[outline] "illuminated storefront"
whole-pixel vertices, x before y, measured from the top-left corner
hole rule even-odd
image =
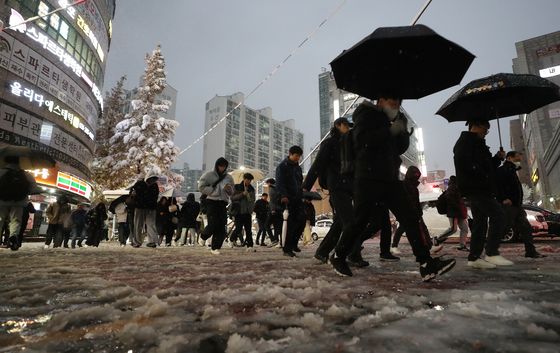
[[[65,193],[77,201],[91,200],[90,171],[89,167],[95,148],[95,134],[98,119],[103,109],[102,87],[106,61],[110,45],[113,18],[115,9],[115,0],[90,0],[47,16],[52,11],[75,1],[63,0],[6,0],[0,11],[0,19],[6,24],[16,27],[0,32],[0,80],[3,88],[0,92],[0,145],[8,144],[26,146],[46,152],[57,161],[57,170],[34,171],[37,182],[47,191],[47,195]],[[35,16],[44,17],[22,25],[24,20]]]

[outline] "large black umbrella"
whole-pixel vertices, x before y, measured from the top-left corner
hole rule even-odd
[[[560,87],[552,82],[535,75],[523,74],[500,73],[472,81],[455,93],[442,105],[437,114],[442,116],[450,122],[456,121],[479,120],[490,120],[510,116],[529,113],[547,104],[560,100]]]
[[[0,147],[0,167],[3,167],[5,164],[5,157],[18,157],[19,161],[20,168],[28,170],[38,169],[45,168],[53,168],[57,162],[51,156],[46,153],[23,146],[19,146],[9,145],[11,146]]]
[[[472,81],[451,96],[436,113],[450,121],[487,120],[498,119],[498,129],[500,144],[502,146],[499,118],[522,114],[527,114],[550,103],[560,100],[560,87],[550,81],[535,75],[525,74],[500,73]]]
[[[381,27],[349,49],[345,51],[332,61],[331,65],[336,82],[338,88],[375,100],[381,96],[389,96],[405,99],[418,99],[447,88],[459,84],[470,65],[474,59],[474,55],[458,45],[446,39],[424,25],[415,25],[399,27]]]

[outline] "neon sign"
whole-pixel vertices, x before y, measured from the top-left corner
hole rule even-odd
[[[41,31],[34,27],[25,23],[21,23],[25,20],[16,10],[12,9],[11,15],[9,21],[10,26],[17,26],[13,29],[28,36],[28,37],[41,44],[44,49],[46,49],[59,58],[59,59],[64,65],[72,70],[76,75],[84,80],[92,90],[92,92],[103,110],[103,98],[100,90],[84,71],[80,64],[63,48],[55,42],[48,38],[48,36]]]
[[[89,199],[91,195],[92,189],[88,183],[83,180],[79,178],[63,172],[58,172],[57,181],[56,185],[58,188],[63,189],[68,191],[85,197]]]
[[[36,93],[33,89],[25,88],[19,82],[15,81],[10,85],[12,95],[19,97],[24,97],[29,99],[30,103],[36,103],[39,107],[43,107],[43,105],[51,112],[63,118],[75,128],[79,129],[87,135],[92,140],[94,140],[94,133],[82,122],[84,118],[81,118],[76,114],[62,108],[52,100],[45,100],[43,95]]]

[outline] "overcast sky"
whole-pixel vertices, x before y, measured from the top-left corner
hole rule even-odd
[[[113,27],[113,37],[108,60],[104,91],[109,90],[121,75],[128,75],[128,89],[137,84],[145,66],[144,55],[160,43],[166,60],[168,82],[179,91],[177,105],[177,120],[181,123],[174,141],[182,149],[203,133],[206,102],[216,95],[228,95],[238,91],[248,93],[340,4],[343,0],[215,0],[205,1],[183,0],[118,0]],[[270,106],[276,120],[295,119],[297,128],[304,133],[306,153],[319,139],[319,111],[318,74],[342,51],[372,32],[378,27],[408,25],[426,1],[422,0],[348,0],[339,12],[324,25],[309,42],[245,103],[255,109]],[[461,83],[499,72],[511,72],[516,42],[559,30],[560,0],[434,0],[418,22],[430,27],[443,36],[463,46],[477,57]],[[453,174],[452,148],[464,125],[460,123],[450,124],[434,113],[451,94],[461,87],[457,86],[416,101],[405,101],[403,106],[424,130],[426,154],[428,169],[444,169]],[[192,169],[202,168],[202,142],[181,156],[181,160],[190,163]],[[509,149],[509,123],[502,119],[503,147]],[[494,123],[487,139],[494,151],[499,145]]]

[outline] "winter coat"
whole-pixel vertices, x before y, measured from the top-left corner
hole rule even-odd
[[[253,210],[256,215],[257,220],[266,220],[269,210],[269,202],[264,200],[261,198],[255,202]]]
[[[275,185],[269,185],[268,191],[269,197],[270,200],[268,204],[270,213],[276,213],[277,211],[281,211],[281,208],[280,199]]]
[[[202,175],[198,182],[198,189],[202,194],[207,195],[207,199],[211,200],[228,202],[231,195],[226,189],[226,185],[229,185],[233,188],[234,182],[232,177],[225,170],[223,174],[218,174],[218,161],[221,161],[223,159],[218,159],[215,165],[214,170],[208,171]],[[233,189],[231,191],[233,194]]]
[[[20,200],[0,200],[0,207],[4,206],[9,207],[25,207],[28,202],[28,195]],[[16,170],[20,170],[19,165],[11,164],[7,164],[6,166],[0,169],[0,180],[4,174],[8,172],[8,169]],[[36,185],[34,177],[30,173],[26,172],[26,176],[30,186],[29,190],[33,190],[37,189],[37,185]],[[5,187],[4,185],[0,185],[0,187]]]
[[[166,225],[171,222],[171,214],[169,210],[169,206],[167,203],[163,204],[158,202],[156,210],[156,223],[159,224],[166,224]]]
[[[302,188],[303,177],[301,168],[298,163],[294,163],[287,157],[276,167],[276,190],[278,194],[279,201],[286,196],[292,204],[293,201],[296,203],[301,202],[303,193]]]
[[[234,186],[234,192],[231,197],[232,205],[232,215],[243,215],[252,214],[255,201],[255,190],[251,184],[246,189],[245,187],[242,180],[242,182]],[[244,195],[245,191],[247,191],[248,195]]]
[[[486,146],[485,139],[481,138],[475,133],[464,131],[459,138],[456,143],[453,150],[454,154],[454,161],[458,186],[461,194],[465,196],[484,195],[496,196],[496,180],[495,173],[501,162],[498,157],[492,157],[488,146]]]
[[[131,190],[131,194],[134,195],[134,202],[135,208],[142,209],[156,210],[157,206],[157,202],[159,194],[159,189],[157,183],[149,185],[143,180],[138,180],[134,185]]]
[[[86,217],[86,226],[90,229],[99,231],[103,229],[105,225],[105,221],[107,218],[107,213],[102,210],[102,209],[98,207],[94,207],[87,212]]]
[[[419,197],[419,192],[418,187],[420,183],[419,183],[418,179],[412,178],[409,176],[409,172],[411,169],[410,167],[408,172],[407,170],[403,184],[407,194],[409,202],[412,207],[416,212],[418,216],[422,218],[423,212]]]
[[[117,218],[117,223],[125,223],[127,222],[128,210],[126,205],[123,201],[123,203],[119,203],[115,208],[115,214]]]
[[[61,205],[59,202],[54,202],[47,207],[46,212],[47,219],[49,224],[63,224],[65,219],[71,213],[70,206],[66,203]]]
[[[497,169],[497,197],[498,201],[502,202],[507,199],[511,201],[513,206],[521,206],[523,202],[523,189],[517,173],[518,168],[515,164],[509,161],[505,161],[502,166]]]
[[[459,189],[456,184],[450,184],[448,188],[445,192],[445,194],[447,205],[447,212],[446,214],[448,218],[452,218],[465,219],[467,218],[467,210],[462,197]]]
[[[87,212],[86,210],[82,208],[78,208],[72,212],[71,217],[73,225],[78,227],[82,227],[85,225],[86,221],[86,216]]]
[[[352,192],[353,186],[353,154],[352,137],[351,133],[344,135],[336,135],[328,137],[321,145],[316,157],[303,182],[302,188],[306,190],[311,190],[315,182],[319,178],[326,177],[326,180],[320,180],[321,184],[326,183],[326,187],[330,192],[339,191],[343,191]]]
[[[392,135],[390,131],[391,124],[387,115],[379,108],[368,102],[363,102],[358,106],[353,114],[354,127],[353,130],[353,139],[355,159],[354,166],[355,171],[354,176],[357,179],[366,179],[385,182],[395,182],[399,180],[399,171],[402,161],[400,157],[409,147],[409,133],[404,131],[395,136]]]
[[[182,206],[180,213],[179,222],[179,226],[185,228],[197,228],[197,218],[200,212],[200,204],[195,201],[186,201]]]

